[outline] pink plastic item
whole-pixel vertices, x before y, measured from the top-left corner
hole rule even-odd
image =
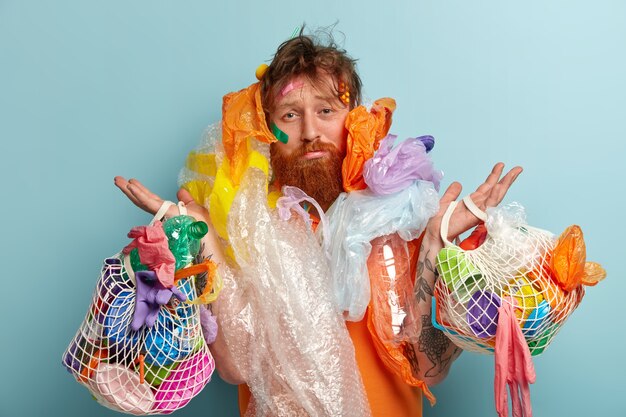
[[[215,367],[213,359],[210,355],[204,352],[200,352],[189,359],[181,363],[175,370],[171,372],[159,387],[155,396],[156,400],[155,409],[164,414],[168,414],[183,407],[196,395],[200,392],[209,381]]]
[[[121,251],[125,254],[130,253],[134,248],[138,248],[139,257],[142,264],[146,265],[148,269],[156,273],[158,281],[167,289],[171,288],[174,284],[175,265],[176,261],[174,256],[170,250],[168,244],[168,240],[160,221],[155,221],[152,225],[133,227],[128,234],[128,238],[135,239]]]
[[[115,364],[100,363],[94,373],[93,379],[90,384],[94,392],[99,394],[107,403],[102,403],[108,407],[114,406],[127,413],[135,415],[145,415],[153,408],[154,396],[148,384],[142,384],[137,374],[119,365]]]
[[[513,417],[532,417],[532,411],[530,397],[529,384],[535,382],[536,376],[529,349],[515,315],[513,308],[513,303],[508,303],[503,301],[499,309],[499,316],[496,334],[495,355],[495,375],[494,384],[496,409],[500,417],[508,417],[507,384],[511,395]]]

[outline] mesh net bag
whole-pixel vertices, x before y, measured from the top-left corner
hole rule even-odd
[[[482,236],[484,242],[474,249],[467,250],[448,241],[447,233],[450,216],[456,204],[451,205],[443,219],[441,234],[446,246],[437,255],[437,268],[440,278],[436,281],[433,308],[433,324],[442,330],[458,346],[466,350],[487,354],[494,353],[499,308],[505,303],[511,305],[531,355],[537,355],[543,352],[585,295],[582,284],[593,285],[590,269],[596,264],[586,262],[584,244],[581,232],[577,238],[571,234],[580,228],[573,226],[558,238],[550,232],[527,226],[523,207],[514,203],[504,207],[488,209],[487,213],[481,212],[470,200],[464,199],[466,206],[485,222],[486,235]]]
[[[87,388],[97,401],[110,409],[136,415],[168,414],[186,405],[209,381],[214,368],[214,361],[202,333],[200,305],[219,291],[219,284],[212,274],[207,262],[198,264],[200,260],[199,239],[182,242],[180,227],[166,233],[170,250],[175,249],[176,271],[174,285],[171,289],[148,293],[156,296],[157,304],[151,305],[152,317],[148,316],[140,327],[136,325],[136,309],[147,297],[141,298],[139,275],[147,268],[136,259],[137,248],[127,255],[121,252],[105,260],[86,317],[62,357],[62,363],[78,382]],[[187,219],[182,205],[181,214],[165,222],[163,229],[167,230],[168,223]],[[164,205],[151,224],[152,225],[172,203]]]

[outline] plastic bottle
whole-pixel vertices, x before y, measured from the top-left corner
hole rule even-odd
[[[170,250],[174,255],[176,259],[176,270],[184,267],[191,263],[198,254],[200,250],[200,240],[208,233],[208,227],[206,223],[202,221],[196,221],[193,217],[184,215],[178,215],[167,220],[162,224],[167,237]]]
[[[185,215],[180,215],[167,219],[163,224],[163,228],[168,240],[168,244],[169,248],[176,260],[176,270],[183,268],[192,262],[198,254],[200,250],[200,240],[208,231],[208,227],[206,223],[202,221],[196,221],[193,217]],[[148,269],[141,263],[137,249],[133,249],[130,254],[131,264],[135,272]]]

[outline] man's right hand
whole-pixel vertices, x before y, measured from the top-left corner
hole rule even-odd
[[[115,185],[138,207],[147,212],[153,215],[157,212],[163,203],[163,199],[153,193],[136,179],[127,180],[120,176],[115,176],[114,181]],[[209,225],[211,225],[209,218],[209,214],[207,209],[194,201],[192,197],[188,191],[181,188],[177,194],[178,200],[184,203],[188,211],[189,215],[199,221],[203,221]],[[178,208],[173,206],[166,212],[166,217],[172,217],[178,215]]]
[[[203,221],[208,225],[209,231],[202,240],[204,244],[203,256],[210,256],[214,262],[219,263],[224,260],[223,254],[219,240],[211,222],[208,210],[204,207],[196,202],[188,191],[181,188],[177,194],[178,200],[184,203],[190,216],[194,217],[198,221]],[[129,199],[133,204],[145,211],[153,215],[157,213],[163,202],[163,199],[153,193],[136,179],[127,180],[121,176],[117,176],[113,179],[115,184]],[[171,217],[179,214],[178,208],[172,205],[164,216]]]

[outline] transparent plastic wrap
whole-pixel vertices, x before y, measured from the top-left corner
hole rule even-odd
[[[180,171],[178,177],[178,186],[184,186],[192,193],[199,203],[204,204],[208,198],[210,191],[214,187],[215,175],[218,167],[222,162],[216,153],[216,148],[221,146],[221,123],[216,123],[208,126],[203,133],[200,142],[196,148],[188,154],[185,165]]]
[[[221,266],[225,289],[220,300],[220,328],[235,364],[248,385],[253,396],[247,415],[264,416],[366,416],[370,413],[354,354],[354,348],[342,318],[333,305],[328,263],[316,237],[300,216],[293,216],[288,220],[281,220],[277,210],[270,210],[267,204],[266,177],[262,171],[250,168],[243,178],[229,216],[228,231],[237,266]]]
[[[421,138],[408,139],[393,147],[395,136],[389,134],[382,142],[380,148],[366,164],[364,175],[365,180],[371,188],[340,195],[327,212],[329,220],[329,234],[332,238],[330,246],[330,258],[335,301],[339,309],[344,312],[347,320],[358,321],[362,319],[370,299],[371,289],[367,266],[367,260],[371,251],[371,241],[378,237],[396,233],[406,241],[418,238],[429,220],[439,210],[439,199],[435,185],[442,176],[435,170],[426,154],[427,149]],[[404,167],[413,165],[419,168],[404,173]],[[434,145],[429,140],[430,148]]]

